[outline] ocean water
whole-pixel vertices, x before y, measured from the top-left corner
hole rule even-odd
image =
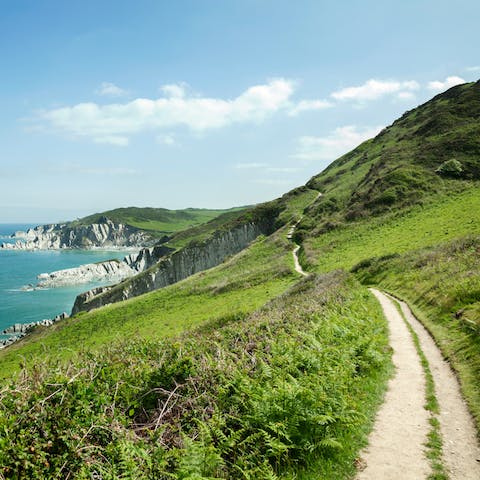
[[[21,290],[25,286],[38,283],[36,278],[39,274],[115,258],[122,259],[127,253],[126,251],[82,250],[40,251],[17,251],[0,249],[0,332],[10,325],[17,323],[27,323],[53,317],[64,311],[70,313],[76,296],[80,293],[103,284],[99,283],[89,283],[68,287],[40,290]],[[7,237],[15,231],[28,229],[34,225],[16,224],[0,224],[0,243],[13,241]]]

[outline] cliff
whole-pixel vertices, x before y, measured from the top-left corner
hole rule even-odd
[[[229,230],[216,232],[213,236],[201,243],[194,243],[178,251],[172,253],[162,258],[145,271],[114,286],[108,287],[100,287],[81,294],[76,298],[72,314],[89,310],[137,296],[147,292],[173,284],[198,272],[217,266],[230,256],[238,253],[245,248],[256,238],[262,234],[271,232],[271,224],[249,222],[236,226]],[[144,259],[148,256],[144,251]]]
[[[3,243],[0,248],[29,250],[42,249],[85,248],[137,247],[148,245],[152,240],[148,233],[129,225],[115,223],[103,216],[98,223],[74,226],[68,223],[60,224],[54,224],[38,226],[25,232],[17,232],[11,236],[18,241],[14,244]]]

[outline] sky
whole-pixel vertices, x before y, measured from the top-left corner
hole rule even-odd
[[[306,0],[94,0],[71,1],[43,0],[0,0],[0,223],[42,223],[69,220],[95,212],[126,206],[225,208],[270,200],[305,182],[338,157],[374,135],[404,113],[454,85],[480,79],[478,30],[479,0],[402,0],[346,0],[342,1]]]

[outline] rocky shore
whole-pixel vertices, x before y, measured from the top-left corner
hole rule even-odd
[[[36,326],[50,326],[59,321],[67,318],[70,316],[65,312],[56,316],[52,319],[45,319],[40,321],[23,324],[17,323],[7,328],[0,333],[8,337],[0,340],[0,350],[14,343],[24,337],[33,330]]]
[[[12,250],[53,250],[72,248],[86,249],[91,248],[102,248],[145,247],[152,243],[152,237],[146,232],[131,226],[122,224],[117,224],[106,217],[101,217],[98,223],[87,225],[76,225],[72,223],[64,223],[43,225],[23,231],[18,231],[10,236],[16,243],[2,243],[0,248]]]

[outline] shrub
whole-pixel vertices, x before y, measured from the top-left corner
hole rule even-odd
[[[438,174],[446,176],[455,177],[460,177],[464,170],[462,164],[456,159],[452,158],[452,159],[445,161],[434,171]]]

